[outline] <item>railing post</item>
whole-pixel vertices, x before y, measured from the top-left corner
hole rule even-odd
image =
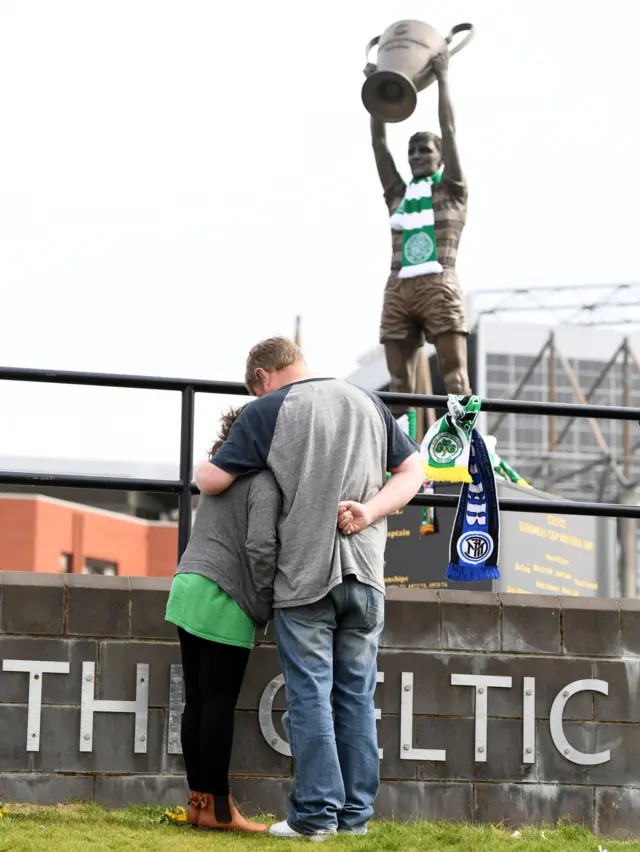
[[[182,556],[188,544],[191,531],[192,503],[191,488],[193,457],[195,393],[192,387],[187,387],[182,390],[180,452],[180,474],[181,488],[179,502],[178,537],[178,561]]]
[[[617,521],[620,550],[620,593],[622,597],[637,598],[637,519],[626,517],[618,517]],[[634,488],[623,491],[618,497],[618,503],[625,506],[637,506],[637,496]]]
[[[622,404],[626,407],[630,407],[631,389],[630,350],[629,339],[625,338],[623,346],[624,359],[623,362],[623,399]],[[625,477],[629,480],[631,472],[631,457],[632,453],[631,444],[631,439],[630,422],[624,420],[623,428],[624,463],[623,468]]]
[[[555,334],[551,332],[548,343],[548,402],[552,403],[556,403],[556,351]],[[548,450],[550,455],[556,452],[557,446],[556,420],[553,415],[549,417],[548,428]]]

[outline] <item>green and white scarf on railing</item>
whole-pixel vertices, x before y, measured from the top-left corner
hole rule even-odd
[[[407,187],[404,198],[390,219],[391,228],[402,232],[402,256],[399,277],[404,278],[442,272],[442,267],[438,260],[433,208],[432,185],[441,181],[443,169],[428,177],[413,179]]]
[[[495,437],[487,435],[484,438],[487,449],[489,453],[493,469],[497,475],[506,480],[527,488],[533,487],[525,480],[506,462],[501,458],[497,452],[496,447],[497,442]]]
[[[448,395],[448,413],[431,427],[422,441],[420,453],[425,476],[432,480],[452,483],[456,482],[471,483],[473,478],[469,472],[471,441],[481,409],[480,397],[474,396],[460,396]]]

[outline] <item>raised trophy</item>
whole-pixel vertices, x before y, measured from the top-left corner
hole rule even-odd
[[[414,112],[417,102],[417,93],[431,84],[436,79],[430,67],[432,58],[448,50],[449,56],[453,56],[469,43],[473,36],[473,24],[463,23],[453,27],[446,38],[440,35],[435,28],[425,23],[411,20],[402,20],[388,27],[383,34],[372,39],[367,46],[367,78],[362,89],[362,100],[368,112],[385,123],[396,123],[406,120]],[[378,45],[377,65],[368,62],[371,49]],[[464,32],[468,34],[452,48],[448,48],[455,36]]]

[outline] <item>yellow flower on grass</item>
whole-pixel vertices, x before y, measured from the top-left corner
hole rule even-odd
[[[187,817],[185,808],[181,806],[177,806],[174,810],[166,810],[164,814],[166,818],[172,822],[177,823],[181,823],[186,822]]]

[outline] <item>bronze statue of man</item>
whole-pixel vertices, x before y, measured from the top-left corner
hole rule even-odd
[[[430,265],[442,270],[416,275],[416,269],[403,269],[406,255],[402,230],[392,230],[392,255],[391,272],[385,289],[379,341],[384,344],[392,392],[415,393],[418,362],[425,339],[435,345],[439,367],[447,393],[461,395],[471,393],[467,369],[467,340],[468,330],[462,294],[455,267],[460,237],[466,220],[467,186],[461,170],[455,136],[454,118],[448,88],[448,56],[444,52],[434,59],[431,66],[437,79],[439,96],[438,108],[441,137],[429,132],[416,133],[409,141],[408,157],[413,179],[429,178],[434,230],[437,263]],[[373,116],[371,122],[372,143],[378,172],[389,212],[392,216],[403,203],[408,188],[397,169],[387,144],[385,124]],[[407,409],[402,406],[392,406],[398,415]]]

